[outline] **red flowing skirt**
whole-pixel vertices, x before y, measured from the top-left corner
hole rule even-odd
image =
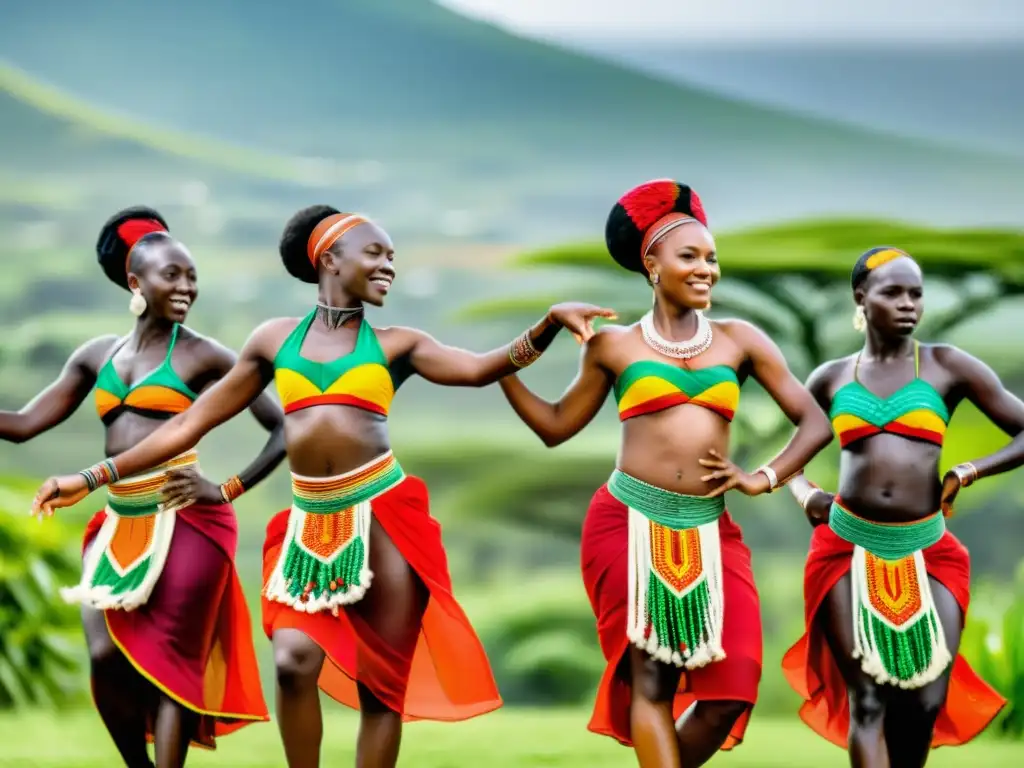
[[[290,628],[303,632],[325,652],[327,658],[318,681],[319,687],[336,701],[359,710],[357,682],[364,684],[384,705],[401,714],[404,720],[461,721],[498,709],[502,703],[486,653],[470,622],[454,597],[439,523],[430,515],[427,487],[419,478],[410,476],[371,502],[373,516],[430,592],[414,652],[407,658],[383,641],[369,624],[353,611],[301,613],[282,603],[262,599],[263,628],[270,639],[276,630]],[[263,553],[264,584],[274,570],[287,529],[289,509],[276,514],[268,524]]]
[[[785,655],[782,664],[787,683],[805,700],[800,710],[800,718],[820,736],[843,748],[848,745],[849,709],[846,685],[825,638],[815,619],[824,600],[830,591],[850,569],[854,546],[834,533],[828,525],[819,525],[814,530],[805,569],[804,586],[806,632]],[[936,721],[932,743],[932,747],[961,745],[980,735],[1007,702],[974,672],[964,658],[958,654],[954,661],[946,701]],[[966,619],[969,603],[970,562],[968,551],[948,530],[937,543],[923,551],[927,573],[951,591]]]
[[[627,636],[628,568],[628,508],[610,494],[605,484],[593,496],[583,527],[581,558],[582,576],[596,618],[600,645],[607,662],[588,730],[615,738],[623,745],[632,746],[630,731],[631,685],[628,664],[623,662],[631,645]],[[751,707],[736,722],[722,749],[730,749],[742,741],[752,708],[756,702],[762,667],[762,635],[759,600],[754,581],[749,550],[743,542],[740,529],[726,511],[719,521],[723,567],[724,607],[723,647],[727,658],[682,675],[673,705],[673,717],[678,718],[697,700],[725,700],[747,702]]]
[[[142,677],[180,705],[200,715],[196,731],[190,737],[193,744],[214,749],[216,737],[226,735],[250,723],[270,721],[262,691],[253,641],[250,615],[234,564],[237,541],[237,522],[231,505],[194,505],[178,511],[173,536],[165,566],[147,603],[132,611],[108,610],[103,612],[111,639]],[[83,541],[83,550],[94,539],[106,517],[102,509],[88,522]],[[155,712],[147,718],[147,739],[153,741]]]

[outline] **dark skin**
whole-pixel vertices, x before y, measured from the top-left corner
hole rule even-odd
[[[770,394],[798,429],[789,443],[770,464],[781,481],[798,471],[832,440],[828,419],[807,391],[791,373],[777,346],[758,328],[739,320],[713,322],[714,339],[710,348],[696,358],[679,360],[662,356],[643,341],[639,326],[605,326],[584,342],[579,373],[558,402],[550,403],[532,393],[516,376],[501,380],[501,388],[518,416],[551,448],[578,434],[597,414],[617,379],[629,364],[642,360],[654,360],[693,369],[725,364],[737,371],[741,382],[752,376]],[[660,488],[695,496],[718,496],[733,488],[753,496],[769,491],[769,480],[763,472],[747,473],[727,459],[730,424],[718,414],[697,405],[684,404],[661,412],[634,417],[625,422],[616,466],[624,472]],[[733,725],[750,705],[740,701],[700,701],[684,717],[677,729],[672,718],[672,701],[681,677],[681,669],[658,661],[640,649],[631,646],[627,663],[632,683],[631,730],[636,752],[641,767],[701,766],[720,749]],[[666,339],[690,339],[698,328],[694,311],[708,307],[711,289],[721,275],[713,238],[704,227],[693,221],[676,228],[654,245],[645,264],[653,281],[655,296],[654,321],[659,334]]]
[[[115,459],[121,474],[155,465],[195,444],[203,435],[247,407],[272,380],[274,356],[300,321],[299,317],[270,320],[254,331],[233,368],[186,412],[170,421],[164,428]],[[287,415],[285,437],[291,471],[309,477],[327,477],[351,471],[391,449],[386,418],[346,405],[322,405]],[[289,768],[317,768],[323,731],[317,681],[325,656],[320,648],[299,630],[285,629],[273,633],[277,680],[277,714]],[[370,543],[375,580],[363,600],[344,608],[358,615],[392,647],[411,652],[417,640],[429,592],[375,518],[371,523]],[[318,301],[334,308],[382,305],[394,276],[394,247],[386,232],[370,222],[351,229],[321,257]],[[480,354],[442,344],[423,331],[394,326],[375,331],[393,373],[401,379],[414,373],[433,383],[449,386],[480,387],[494,382],[518,369],[510,362],[508,345]],[[361,718],[356,761],[358,768],[389,768],[396,765],[401,735],[401,715],[389,709],[366,686],[359,685]],[[614,317],[613,311],[582,304],[559,304],[529,331],[536,349],[544,350],[563,326],[578,336],[590,335],[593,317]],[[308,331],[300,354],[313,361],[331,361],[354,350],[360,321],[356,319],[334,328],[321,313]],[[71,476],[47,480],[37,496],[37,510],[44,515],[83,498],[82,479]]]
[[[113,354],[114,369],[126,385],[136,382],[164,363],[174,322],[182,323],[198,295],[195,263],[182,245],[168,238],[162,238],[134,249],[128,285],[146,298],[147,308],[128,337],[103,336],[85,343],[74,352],[55,381],[18,412],[0,412],[0,439],[23,443],[57,426],[73,414],[91,393],[101,368]],[[183,766],[196,716],[157,690],[134,670],[111,640],[102,612],[82,606],[81,614],[91,661],[93,689],[98,711],[128,767],[153,766],[146,751],[145,730],[147,712],[155,716],[155,757],[160,768]],[[236,354],[217,342],[181,326],[171,359],[172,368],[195,393],[207,390],[233,366]],[[252,403],[251,412],[271,434],[262,452],[240,476],[248,489],[268,475],[284,459],[283,412],[273,399],[261,396]],[[166,422],[160,415],[123,411],[105,430],[105,455],[113,455],[137,443]],[[164,503],[175,504],[189,499],[208,504],[222,503],[219,486],[193,471],[183,471],[164,488]]]
[[[850,575],[838,581],[823,606],[819,621],[849,690],[851,717],[849,748],[851,765],[861,767],[925,765],[936,718],[945,700],[951,667],[942,677],[924,688],[908,691],[875,683],[851,656],[854,648]],[[842,453],[839,493],[844,503],[859,516],[882,523],[902,523],[920,520],[941,508],[949,514],[961,485],[954,471],[939,478],[940,446],[896,435],[879,434],[849,445]],[[920,268],[911,258],[901,258],[875,268],[855,292],[855,301],[865,309],[867,333],[857,379],[880,397],[889,396],[914,378],[913,332],[923,313],[923,280]],[[985,364],[954,346],[935,344],[920,347],[920,374],[943,398],[951,415],[961,403],[968,400],[1013,439],[1005,448],[973,462],[980,478],[1002,473],[1024,464],[1024,403],[1004,387],[995,373]],[[806,384],[822,408],[828,411],[837,390],[852,380],[855,355],[824,364],[813,372]],[[964,615],[949,590],[934,578],[929,580],[950,652],[956,656]],[[815,489],[807,499],[807,515],[813,526],[827,522],[834,494]],[[798,500],[813,487],[801,474],[789,484]]]

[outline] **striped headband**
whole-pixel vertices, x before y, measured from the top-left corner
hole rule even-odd
[[[359,225],[369,223],[369,219],[358,214],[337,213],[326,217],[317,224],[310,235],[307,245],[307,254],[313,266],[317,267],[323,254],[347,232]]]
[[[648,229],[641,244],[641,261],[645,258],[655,243],[662,237],[679,226],[692,221],[701,222],[697,218],[681,212],[671,212],[657,220]]]

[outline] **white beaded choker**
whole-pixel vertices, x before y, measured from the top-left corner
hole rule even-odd
[[[712,345],[712,328],[710,323],[701,311],[696,311],[697,323],[697,331],[691,339],[679,342],[669,341],[663,338],[656,330],[653,318],[653,309],[640,319],[640,325],[643,338],[648,345],[665,356],[681,359],[687,359],[695,357],[703,353]]]

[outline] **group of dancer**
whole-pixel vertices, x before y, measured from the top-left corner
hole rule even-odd
[[[516,414],[550,447],[569,439],[590,423],[612,391],[624,429],[615,471],[592,499],[582,529],[582,571],[607,664],[588,729],[632,747],[643,768],[698,766],[742,740],[763,672],[760,608],[748,549],[724,502],[728,490],[757,496],[788,485],[814,527],[805,580],[806,634],[784,657],[784,674],[805,700],[800,716],[815,732],[847,749],[853,766],[922,766],[932,746],[962,744],[979,734],[1006,703],[956,653],[969,601],[969,554],[944,526],[960,487],[1024,464],[1024,406],[982,362],[949,345],[918,345],[912,335],[922,311],[922,274],[910,255],[894,248],[874,248],[852,270],[856,326],[866,334],[861,353],[820,366],[802,386],[771,339],[750,323],[705,317],[721,267],[700,198],[686,185],[662,179],[637,186],[615,203],[605,229],[609,253],[622,267],[645,276],[654,293],[654,307],[636,325],[593,324],[615,312],[588,304],[560,304],[510,343],[483,355],[444,345],[418,329],[369,326],[363,307],[382,305],[395,276],[393,244],[385,231],[366,217],[319,205],[298,212],[286,226],[279,249],[288,273],[317,287],[317,303],[305,317],[272,319],[255,329],[238,356],[181,324],[198,293],[195,264],[157,212],[142,207],[120,212],[101,231],[97,254],[107,276],[130,291],[136,326],[126,339],[101,336],[75,351],[58,380],[18,413],[0,413],[0,438],[25,441],[66,420],[92,391],[106,431],[106,459],[78,474],[48,479],[34,498],[33,513],[47,517],[107,484],[107,503],[85,530],[82,581],[63,595],[82,606],[96,707],[127,766],[153,766],[145,744],[153,740],[158,768],[182,767],[190,744],[212,748],[216,737],[269,717],[259,682],[248,611],[233,566],[238,531],[231,504],[287,458],[292,476],[292,506],[269,520],[263,554],[262,624],[274,647],[278,722],[289,768],[319,767],[323,730],[318,689],[361,713],[355,763],[362,768],[396,765],[404,720],[459,721],[493,711],[502,704],[484,649],[453,594],[441,534],[422,481],[406,474],[390,448],[386,419],[397,388],[413,373],[440,385],[481,387],[497,381]],[[754,377],[796,427],[777,457],[750,473],[726,458],[741,386]],[[248,407],[271,436],[248,468],[218,487],[201,476],[195,446],[203,436]],[[1006,449],[938,475],[941,444],[953,410],[966,398],[1014,438]],[[557,403],[531,393],[515,373],[537,361],[564,327],[583,345],[579,374]],[[838,494],[808,482],[801,471],[834,437],[843,445]],[[273,380],[281,404],[263,393]]]

